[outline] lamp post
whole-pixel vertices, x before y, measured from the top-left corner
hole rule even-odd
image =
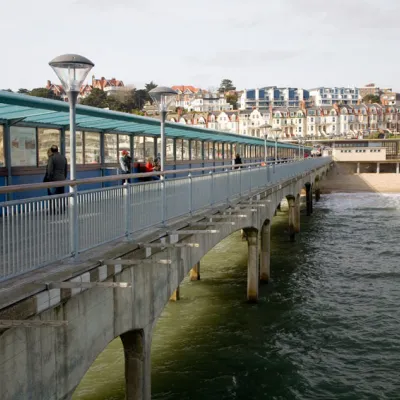
[[[165,139],[165,122],[168,108],[178,93],[171,88],[167,87],[157,86],[157,87],[149,91],[149,94],[155,103],[158,105],[161,116],[160,128],[161,150],[161,158],[160,162],[161,172],[165,171],[166,140]],[[161,179],[165,179],[163,175],[161,175]]]
[[[74,54],[66,54],[57,57],[48,63],[50,65],[60,80],[65,91],[68,97],[70,109],[70,181],[76,180],[76,105],[80,89],[86,77],[94,65],[90,60],[82,56]],[[79,238],[78,225],[77,192],[76,186],[70,185],[69,189],[71,194],[70,199],[70,236],[71,254],[75,257],[78,253]]]
[[[267,144],[268,130],[270,128],[272,128],[272,126],[267,124],[264,127],[267,131],[264,135],[264,162],[267,166]]]
[[[275,164],[277,164],[277,157],[278,153],[277,144],[277,140],[279,136],[279,133],[283,130],[280,128],[273,128],[271,131],[273,132],[273,136],[275,141]]]

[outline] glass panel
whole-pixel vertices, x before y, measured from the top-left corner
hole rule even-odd
[[[222,143],[216,143],[215,146],[215,154],[216,152],[215,157],[217,159],[221,159],[222,157]]]
[[[182,151],[183,141],[182,139],[176,139],[176,161],[180,161],[183,160],[183,155]]]
[[[191,154],[190,156],[191,160],[196,160],[197,156],[196,152],[197,148],[197,141],[193,140],[191,142]]]
[[[96,164],[100,163],[100,133],[92,132],[86,132],[84,133],[85,137],[85,149],[84,160],[85,164]]]
[[[146,161],[149,157],[155,158],[154,149],[154,138],[152,137],[145,137],[145,157]]]
[[[36,128],[32,128],[12,126],[10,129],[11,153],[11,166],[37,166],[36,145]]]
[[[189,141],[187,140],[183,140],[182,157],[183,160],[189,160]]]
[[[201,160],[202,160],[202,143],[204,142],[198,141],[196,143],[196,159]]]
[[[38,166],[46,166],[48,162],[48,153],[47,155],[49,149],[52,145],[56,145],[60,148],[61,133],[59,129],[54,129],[38,128],[38,151],[39,155]]]
[[[230,160],[232,158],[231,149],[231,144],[227,143],[225,145],[224,154],[224,158],[228,160]]]
[[[208,159],[212,160],[214,157],[213,151],[214,149],[214,142],[209,142],[208,145]]]
[[[83,164],[83,135],[81,131],[76,131],[76,164]],[[70,164],[70,132],[66,130],[65,135],[65,155],[67,159],[68,164]]]
[[[4,167],[5,165],[4,145],[4,129],[2,125],[0,125],[0,167]]]
[[[118,142],[119,152],[123,151],[121,150],[127,150],[130,154],[130,136],[128,135],[124,135],[120,134],[119,136],[118,134]]]
[[[112,163],[117,163],[118,161],[118,155],[117,138],[117,134],[104,134],[104,162],[105,164]]]
[[[169,161],[174,161],[173,139],[166,139],[166,160]]]
[[[144,152],[144,137],[142,136],[135,136],[134,139],[134,161],[140,162],[144,162],[145,161]]]

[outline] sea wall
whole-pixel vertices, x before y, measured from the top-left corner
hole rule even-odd
[[[400,193],[400,174],[392,173],[376,173],[375,171],[372,173],[362,173],[358,174],[355,172],[356,168],[354,163],[340,163],[334,163],[334,165],[328,173],[327,178],[320,183],[322,193],[353,192],[367,192],[390,193]]]

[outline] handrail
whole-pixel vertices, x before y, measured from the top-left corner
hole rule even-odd
[[[84,184],[93,184],[97,183],[119,181],[128,179],[152,177],[155,176],[165,176],[180,173],[202,172],[227,169],[231,169],[237,167],[245,168],[255,166],[267,166],[275,164],[275,161],[267,161],[267,163],[263,162],[240,164],[234,164],[201,168],[192,168],[166,171],[162,172],[160,171],[144,173],[136,173],[126,174],[104,177],[87,178],[74,180],[68,180],[52,182],[47,182],[30,184],[16,185],[12,185],[0,187],[0,194],[4,194],[27,191],[31,190],[53,188],[63,186],[76,186]],[[278,163],[290,163],[298,161],[298,159],[278,160]]]

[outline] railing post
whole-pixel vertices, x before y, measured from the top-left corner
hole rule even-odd
[[[227,177],[227,203],[229,203],[230,193],[230,188],[229,181],[230,183],[229,175],[229,171],[228,169],[224,170],[226,171]]]
[[[243,168],[239,167],[239,178],[240,176],[239,182],[240,180],[239,190],[240,190],[239,194],[241,197],[242,193],[242,169]]]
[[[77,202],[78,198],[77,187],[76,185],[70,185],[70,199],[69,203],[70,209],[70,216],[69,214],[70,222],[70,236],[71,256],[75,258],[78,256],[79,250],[79,227],[78,222],[79,224],[78,213],[78,206]]]
[[[192,195],[193,197],[192,190],[192,174],[190,173],[188,174],[189,182],[189,211],[190,215],[192,215],[193,205],[193,200]]]
[[[161,180],[162,190],[162,225],[165,225],[167,216],[167,203],[166,184],[166,180],[164,176],[164,179]]]
[[[126,239],[129,236],[130,232],[130,220],[131,222],[130,213],[130,195],[129,184],[125,181],[124,185],[123,186],[124,206],[124,210],[125,228],[125,235]]]
[[[211,179],[210,180],[210,192],[211,196],[210,201],[210,205],[213,205],[214,204],[213,199],[214,186],[213,177],[213,171],[210,171],[209,174]]]
[[[248,167],[248,168],[250,171],[249,175],[250,177],[249,182],[250,180],[249,188],[250,186],[249,190],[249,193],[251,193],[252,189],[252,175],[251,166]]]

